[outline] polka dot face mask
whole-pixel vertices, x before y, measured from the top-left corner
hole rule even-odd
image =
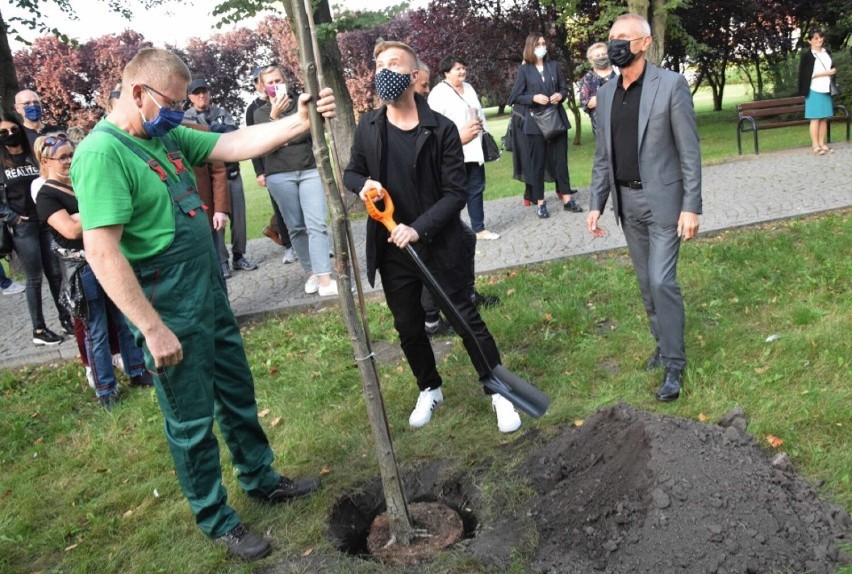
[[[410,84],[411,80],[410,74],[404,74],[393,71],[387,68],[383,68],[375,75],[375,81],[376,91],[381,100],[388,102],[394,102],[402,95]]]

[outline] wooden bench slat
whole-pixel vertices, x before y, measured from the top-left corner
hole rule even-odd
[[[790,113],[799,113],[804,112],[804,105],[794,105],[768,109],[757,109],[740,112],[740,118],[748,116],[753,117],[762,117],[775,116]]]
[[[780,107],[798,104],[804,104],[805,98],[802,96],[796,96],[796,97],[773,99],[775,100],[762,100],[738,104],[737,111],[756,109],[767,109],[775,107]]]

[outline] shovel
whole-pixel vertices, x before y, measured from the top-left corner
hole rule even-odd
[[[481,363],[487,371],[486,379],[481,382],[488,389],[504,397],[517,408],[534,418],[538,418],[546,412],[549,404],[549,397],[535,387],[500,364],[491,367],[471,328],[414,249],[410,243],[404,248],[415,264],[424,280],[439,299],[441,308],[454,328],[459,332],[465,332],[471,340]],[[390,233],[397,225],[393,218],[394,206],[389,194],[385,189],[383,199],[385,209],[381,212],[372,200],[379,194],[374,190],[367,191],[366,209],[370,217],[383,224]]]

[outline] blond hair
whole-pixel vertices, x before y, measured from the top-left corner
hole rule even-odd
[[[49,169],[45,160],[52,159],[55,146],[46,146],[45,141],[48,137],[57,136],[63,132],[54,132],[38,137],[33,144],[33,153],[39,165],[39,172],[42,177],[47,178],[49,173]],[[67,138],[60,147],[68,145],[74,148],[74,143]]]
[[[162,86],[176,79],[189,83],[191,79],[191,72],[185,63],[176,55],[168,50],[157,48],[142,48],[125,67],[122,76],[122,85],[126,87],[142,83],[153,84]]]
[[[411,58],[412,69],[417,69],[418,58],[415,52],[411,47],[404,43],[396,41],[380,41],[375,46],[373,55],[375,60],[380,54],[389,49],[399,49],[407,53]]]

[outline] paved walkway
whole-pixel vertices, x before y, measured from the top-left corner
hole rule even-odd
[[[703,233],[852,206],[852,144],[834,144],[836,153],[824,156],[814,156],[805,148],[741,157],[725,163],[703,168],[704,214],[700,220]],[[488,272],[527,264],[560,259],[575,255],[624,247],[624,238],[608,211],[600,223],[610,232],[603,238],[594,240],[585,228],[585,215],[562,212],[553,193],[547,193],[552,217],[546,221],[537,219],[533,207],[522,208],[521,187],[518,183],[518,197],[488,201],[485,209],[488,228],[502,236],[498,241],[479,241],[477,249],[477,272]],[[249,256],[260,263],[259,271],[238,272],[227,282],[233,310],[242,321],[267,314],[321,307],[336,303],[336,297],[321,299],[303,292],[304,277],[299,264],[284,265],[281,261],[283,249],[264,238],[248,242]],[[0,297],[0,314],[5,322],[0,334],[0,368],[70,359],[77,357],[77,345],[70,339],[55,347],[35,347],[31,341],[31,326],[24,294]],[[364,221],[355,221],[352,226],[362,267],[365,226]],[[59,332],[59,323],[49,295],[45,289],[45,312],[49,327]],[[582,189],[576,198],[585,208],[588,204],[588,189]]]

